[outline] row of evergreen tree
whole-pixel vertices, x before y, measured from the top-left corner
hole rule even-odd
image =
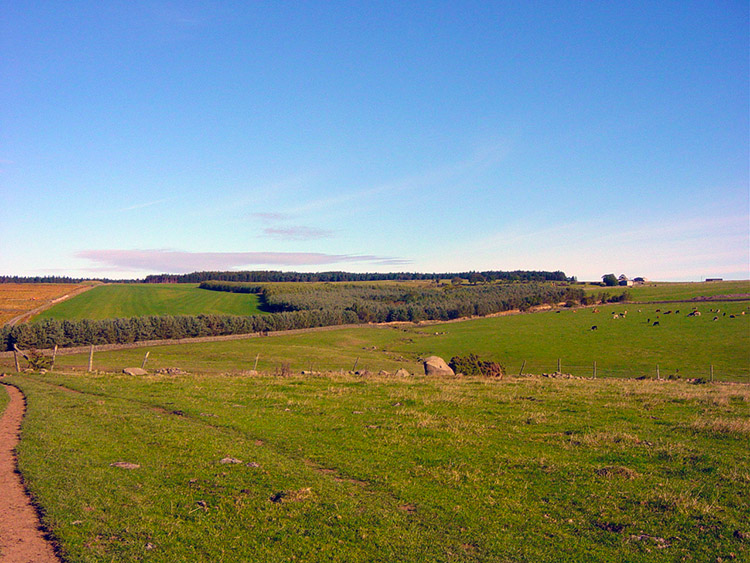
[[[271,271],[205,271],[186,274],[167,274],[149,275],[142,279],[78,278],[63,276],[18,276],[0,275],[0,283],[80,283],[86,281],[99,281],[107,283],[200,283],[210,280],[265,283],[272,282],[340,282],[432,280],[437,281],[455,278],[470,280],[478,275],[485,281],[573,281],[561,271],[529,271],[525,270],[505,271],[490,270],[479,272],[475,271],[454,273],[356,273],[337,271],[312,273]]]
[[[286,312],[270,315],[237,316],[221,315],[177,316],[154,316],[97,320],[47,320],[37,323],[27,323],[0,328],[0,350],[12,350],[15,343],[20,349],[36,348],[41,349],[52,348],[56,345],[63,347],[108,344],[124,344],[150,340],[173,339],[267,332],[359,323],[358,315],[351,311],[306,311]]]
[[[18,276],[0,275],[0,284],[9,283],[59,283],[74,284],[81,283],[85,281],[99,281],[107,283],[131,283],[138,282],[141,280],[127,279],[120,279],[116,280],[107,278],[77,278],[65,276]]]
[[[316,310],[354,311],[361,322],[377,322],[439,320],[447,320],[468,316],[481,316],[514,309],[524,310],[534,306],[572,301],[580,303],[584,296],[583,289],[565,285],[544,283],[504,284],[491,284],[472,286],[459,286],[421,287],[402,284],[268,284],[264,285],[211,281],[200,284],[201,288],[222,291],[260,294],[263,307],[270,312]]]
[[[472,275],[480,274],[487,281],[570,281],[563,271],[529,271],[525,270],[507,271],[488,270],[481,272],[435,273],[412,273],[408,272],[392,273],[357,273],[338,271],[310,273],[274,271],[204,271],[180,275],[164,274],[147,276],[144,281],[148,283],[200,283],[211,280],[235,282],[253,282],[257,283],[278,282],[347,282],[378,281],[449,280],[456,277],[469,280]]]

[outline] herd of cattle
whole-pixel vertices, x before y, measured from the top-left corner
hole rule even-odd
[[[674,314],[676,315],[680,313],[680,309],[674,310],[666,310],[656,309],[655,313],[657,313],[656,320],[652,322],[651,318],[646,319],[646,324],[653,326],[660,326],[660,323],[658,314],[669,315]],[[627,318],[628,311],[626,310],[621,312],[611,311],[611,320]],[[691,311],[685,316],[690,317],[701,317],[701,312],[697,310],[697,307],[693,307]],[[710,313],[714,313],[713,321],[718,321],[720,317],[721,309],[717,308],[718,309],[710,309]],[[592,325],[590,330],[594,331],[598,329],[598,325]],[[601,312],[595,307],[592,312],[595,314]],[[737,315],[731,313],[728,317],[734,319]],[[738,315],[745,315],[747,313],[743,309]],[[727,313],[725,311],[721,316],[727,317]],[[643,313],[640,308],[637,313]]]

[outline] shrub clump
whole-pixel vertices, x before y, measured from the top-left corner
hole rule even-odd
[[[461,373],[468,376],[477,376],[501,378],[505,376],[505,367],[498,362],[480,359],[477,355],[472,353],[467,356],[455,356],[451,358],[449,365],[456,374]]]

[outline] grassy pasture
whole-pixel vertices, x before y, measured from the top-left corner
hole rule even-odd
[[[593,376],[593,362],[597,363],[597,377],[655,377],[658,364],[660,376],[709,377],[712,364],[716,380],[750,382],[750,312],[748,302],[713,302],[694,304],[612,305],[586,309],[553,311],[475,319],[461,322],[423,325],[371,326],[231,341],[150,347],[149,369],[176,367],[192,372],[213,373],[241,372],[252,368],[258,355],[258,370],[271,372],[288,363],[292,370],[351,370],[354,366],[374,372],[405,367],[413,373],[421,371],[418,358],[433,354],[446,358],[473,353],[502,362],[510,373],[518,373],[523,363],[525,373],[551,373],[557,369],[557,359],[561,359],[563,372],[589,377]],[[140,366],[144,349],[96,352],[95,368],[119,372],[125,366]],[[57,365],[60,369],[87,366],[88,354],[58,356]],[[12,358],[0,359],[0,365],[10,370]],[[700,317],[687,318],[694,306],[702,313]],[[614,319],[612,312],[620,313],[628,310],[627,316]]]
[[[49,283],[45,284],[29,283],[9,283],[0,285],[0,325],[19,315],[36,309],[55,299],[62,297],[86,286],[88,284],[67,284]]]
[[[64,375],[13,375],[11,379],[28,397],[28,411],[18,455],[21,469],[68,561],[341,561],[478,562],[627,561],[632,562],[746,560],[750,555],[747,515],[750,511],[750,387],[736,384],[690,385],[683,382],[550,380],[528,378],[506,381],[413,378],[180,376]],[[131,470],[110,466],[117,461],[139,464]],[[227,456],[242,462],[221,464]]]
[[[154,315],[191,315],[206,314],[251,315],[260,313],[258,296],[253,294],[236,294],[198,289],[197,284],[112,284],[101,286],[55,306],[35,317],[35,321],[46,319],[95,319],[124,318]]]

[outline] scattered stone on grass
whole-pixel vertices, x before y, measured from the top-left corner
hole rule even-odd
[[[241,464],[242,462],[241,460],[231,457],[228,456],[223,458],[220,461],[221,464]]]
[[[140,465],[135,463],[121,461],[119,462],[114,462],[110,464],[110,466],[125,469],[131,470],[140,468]]]
[[[208,413],[204,413],[202,412],[198,415],[205,417],[217,417],[219,416],[214,414]]]
[[[156,370],[156,374],[169,375],[186,375],[189,373],[179,368],[173,367],[169,367],[167,368],[160,368]]]
[[[391,374],[391,373],[385,370],[381,370],[378,375],[383,376],[390,376]]]
[[[146,375],[149,373],[145,370],[137,367],[130,367],[122,369],[124,374],[135,376],[141,376]]]
[[[249,462],[245,465],[248,467],[255,468],[259,468],[260,466],[260,464],[256,462]]]
[[[307,487],[294,491],[280,491],[271,496],[269,500],[274,503],[295,502],[299,502],[307,500],[311,498],[313,494],[311,488]]]
[[[411,377],[411,375],[409,371],[403,368],[399,368],[395,373],[396,378],[397,377]]]
[[[399,510],[401,510],[410,514],[416,512],[417,508],[414,504],[409,503],[407,504],[403,504],[398,506]]]
[[[441,357],[435,356],[430,356],[425,358],[423,363],[424,365],[425,374],[429,376],[455,376],[455,373]]]

